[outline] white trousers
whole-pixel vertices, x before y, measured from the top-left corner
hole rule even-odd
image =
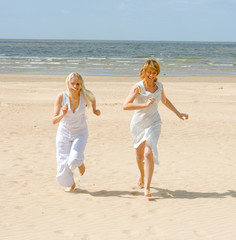
[[[59,126],[57,133],[56,140],[56,149],[57,163],[57,175],[56,177],[59,184],[64,187],[70,187],[74,184],[73,177],[73,171],[78,167],[82,165],[84,160],[84,152],[86,145],[88,137],[88,131],[87,127],[81,130],[69,130],[65,128]]]

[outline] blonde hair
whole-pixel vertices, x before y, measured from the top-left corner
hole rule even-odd
[[[160,72],[160,66],[156,59],[152,58],[148,60],[143,64],[143,65],[140,71],[139,75],[141,79],[144,79],[147,68],[151,68],[155,70],[157,73],[158,76]],[[156,83],[157,79],[157,77],[155,80]]]
[[[89,107],[91,102],[95,98],[92,92],[85,88],[84,82],[82,77],[79,73],[75,72],[74,72],[72,73],[71,73],[67,76],[66,81],[66,85],[68,92],[69,90],[69,83],[72,78],[78,78],[81,82],[81,90],[80,90],[83,95],[85,101],[87,106]]]

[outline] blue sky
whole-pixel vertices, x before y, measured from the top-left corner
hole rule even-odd
[[[0,38],[42,39],[85,39],[100,40],[133,40],[188,41],[225,41],[236,42],[236,0],[151,0],[147,1],[141,0],[49,0],[40,0],[36,1],[32,0],[0,0]]]

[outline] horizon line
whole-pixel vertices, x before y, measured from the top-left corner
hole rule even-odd
[[[127,42],[131,41],[136,42],[202,42],[223,43],[236,43],[236,41],[229,41],[211,40],[134,40],[128,39],[130,40],[124,39],[120,40],[116,39],[68,39],[50,38],[0,38],[0,40],[44,40],[53,41],[51,40],[58,41],[104,41],[117,42],[115,41]]]

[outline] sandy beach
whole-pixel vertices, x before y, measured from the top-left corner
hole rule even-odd
[[[109,240],[114,239],[127,240],[236,240],[236,216],[236,77],[225,76],[164,77],[158,78],[164,85],[166,95],[180,111],[188,113],[190,117],[188,121],[182,121],[160,103],[159,108],[163,124],[158,146],[160,165],[155,167],[151,190],[153,197],[149,199],[143,196],[143,190],[138,189],[136,185],[138,174],[135,158],[135,154],[130,137],[129,127],[133,111],[122,111],[122,104],[132,85],[140,79],[134,77],[84,76],[85,84],[96,96],[98,107],[102,113],[100,117],[96,117],[91,110],[87,109],[89,137],[85,153],[86,174],[82,177],[76,172],[76,189],[71,193],[67,193],[56,183],[56,157],[55,139],[57,126],[50,123],[55,99],[58,93],[65,90],[65,75],[26,75],[0,74],[0,136],[1,146],[0,191],[0,240],[40,240],[44,239],[55,240],[67,239],[86,240]]]

